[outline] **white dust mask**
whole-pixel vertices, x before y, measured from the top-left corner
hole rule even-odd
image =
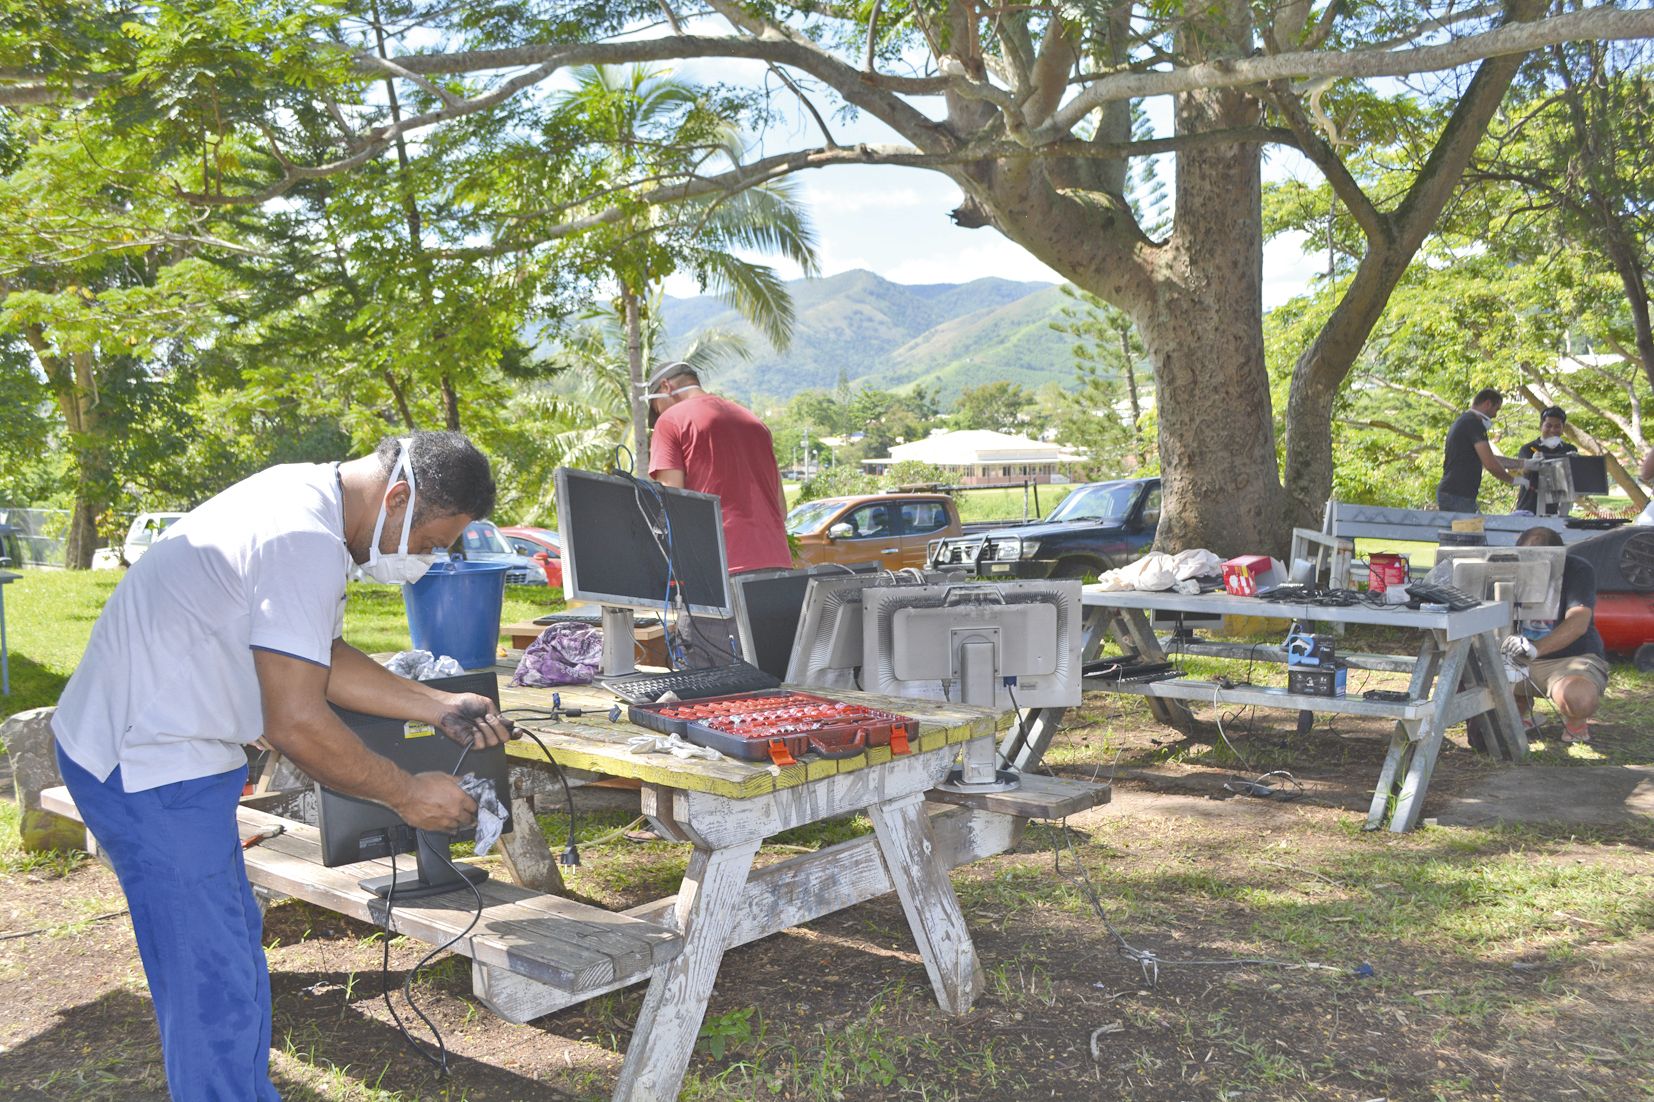
[[[409,584],[419,581],[435,563],[446,558],[440,554],[409,554],[408,544],[414,510],[416,489],[411,460],[412,438],[400,438],[398,456],[387,481],[387,489],[397,481],[398,473],[405,471],[410,491],[404,514],[398,552],[391,554],[380,553],[380,543],[387,516],[387,505],[382,497],[367,560],[361,567],[364,574],[376,581],[389,584]]]
[[[1551,436],[1549,437],[1541,437],[1540,442],[1541,446],[1548,448],[1555,448],[1561,445],[1563,439],[1558,436]]]

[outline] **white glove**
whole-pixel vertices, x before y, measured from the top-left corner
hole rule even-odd
[[[1530,662],[1538,656],[1537,648],[1532,641],[1520,634],[1512,634],[1505,639],[1501,645],[1502,654],[1508,659],[1514,662]]]
[[[1520,490],[1525,490],[1530,487],[1531,483],[1527,477],[1523,476],[1517,476],[1512,479],[1512,486]]]

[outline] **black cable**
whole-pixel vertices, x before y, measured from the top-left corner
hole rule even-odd
[[[563,789],[568,819],[567,843],[559,863],[570,866],[578,866],[580,862],[576,841],[576,815],[572,789],[561,766],[553,757],[545,745],[533,731],[524,725],[514,725],[515,729],[533,741],[540,750],[555,773]],[[566,716],[579,716],[583,714],[583,709],[572,708],[536,709],[527,706],[503,710],[500,715],[505,718],[508,714],[527,715],[531,718],[559,721]]]

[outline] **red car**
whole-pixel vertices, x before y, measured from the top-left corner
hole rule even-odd
[[[558,587],[563,586],[560,539],[558,532],[543,528],[531,526],[510,526],[499,528],[500,533],[517,553],[531,557],[540,562],[545,572],[548,585]]]

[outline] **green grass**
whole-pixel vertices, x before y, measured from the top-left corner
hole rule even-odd
[[[0,698],[0,720],[20,711],[54,704],[84,651],[96,619],[124,572],[112,571],[61,571],[24,569],[20,580],[7,586],[4,595],[12,694]],[[368,653],[403,650],[411,646],[401,594],[397,587],[355,582],[348,584],[344,639]],[[533,618],[563,607],[561,590],[544,587],[513,586],[507,590],[502,611],[502,625]]]

